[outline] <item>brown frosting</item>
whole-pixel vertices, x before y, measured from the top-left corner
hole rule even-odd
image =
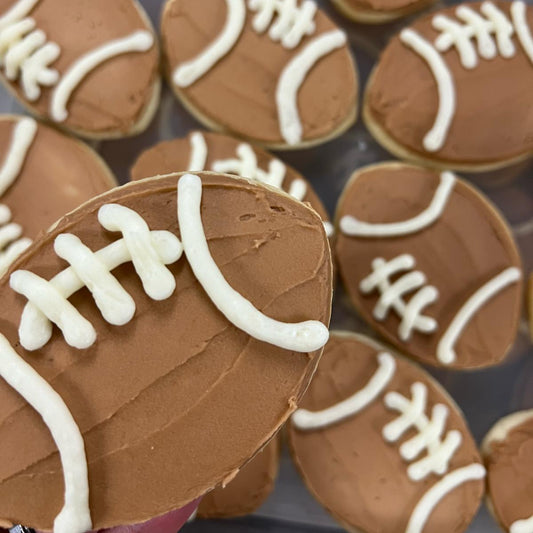
[[[241,469],[235,478],[225,487],[219,487],[204,496],[198,508],[197,517],[202,518],[225,518],[243,516],[253,513],[263,503],[273,490],[279,467],[280,440],[276,437],[245,466]]]
[[[37,132],[29,149],[18,177],[0,199],[0,203],[7,205],[11,211],[13,222],[20,224],[23,229],[23,236],[33,239],[64,215],[86,201],[110,189],[116,185],[113,175],[104,162],[91,148],[81,142],[38,123]],[[0,119],[0,161],[4,161],[12,141],[14,127],[21,117],[2,115]]]
[[[382,398],[387,392],[395,391],[411,399],[410,387],[415,382],[420,382],[427,386],[428,417],[433,404],[442,403],[450,409],[445,431],[453,429],[461,432],[463,440],[450,462],[448,472],[480,461],[479,453],[467,426],[454,402],[425,371],[400,357],[395,357],[396,372],[383,393],[363,411],[334,425],[319,430],[301,431],[289,424],[289,442],[293,458],[308,488],[319,502],[347,529],[370,533],[397,533],[405,530],[413,510],[424,494],[442,478],[434,474],[421,481],[411,481],[407,474],[408,463],[402,459],[399,450],[401,444],[416,434],[410,431],[396,443],[386,443],[382,435],[382,428],[397,417],[399,413],[387,409]],[[314,378],[300,406],[312,411],[325,409],[351,396],[366,385],[377,369],[377,353],[387,350],[370,339],[360,335],[336,332],[331,335]],[[477,510],[484,491],[484,482],[480,480],[466,482],[447,494],[430,514],[423,531],[434,533],[460,533],[465,531]]]
[[[452,165],[462,164],[487,165],[525,155],[533,151],[533,115],[527,111],[533,106],[533,95],[527,88],[533,84],[533,67],[515,33],[512,39],[517,53],[511,58],[504,58],[499,54],[489,61],[479,57],[478,65],[473,69],[466,69],[461,65],[456,47],[441,54],[452,75],[456,92],[456,110],[444,146],[438,152],[426,152],[421,142],[434,123],[439,103],[435,79],[425,60],[400,41],[399,36],[394,37],[384,51],[366,91],[365,111],[371,121],[376,123],[392,140],[411,152]],[[410,26],[432,44],[440,33],[432,27],[432,19],[440,13],[456,20],[454,15],[457,5],[422,17]],[[495,1],[495,5],[509,16],[511,2]],[[533,29],[533,7],[527,6],[527,18],[529,26]],[[467,5],[478,12],[482,2],[472,2]]]
[[[376,238],[347,236],[338,230],[335,248],[337,264],[344,284],[353,303],[364,319],[383,336],[403,351],[423,362],[435,365],[440,364],[436,356],[437,345],[453,319],[471,295],[505,269],[513,266],[521,269],[521,260],[515,243],[508,227],[493,205],[475,189],[457,178],[442,214],[433,224],[418,232],[398,237]],[[388,223],[408,220],[425,210],[429,205],[440,182],[440,174],[423,168],[403,164],[385,163],[357,171],[347,185],[337,207],[336,218],[337,224],[343,215],[352,215],[360,220],[372,223]],[[424,333],[414,330],[409,341],[403,342],[398,336],[399,316],[392,308],[384,321],[377,321],[372,313],[380,296],[379,290],[364,295],[358,286],[372,271],[371,262],[379,256],[388,261],[402,254],[411,254],[416,260],[415,269],[425,274],[428,284],[438,288],[438,299],[423,310],[423,314],[437,319],[438,329],[433,333]],[[522,281],[503,289],[487,301],[470,319],[455,343],[456,361],[451,365],[455,368],[474,368],[497,364],[504,358],[516,335],[522,305]],[[409,302],[416,290],[404,296],[404,300]]]
[[[218,160],[239,158],[236,154],[238,147],[242,142],[226,135],[202,131],[200,132],[191,132],[187,137],[159,143],[141,153],[132,168],[130,173],[132,181],[152,176],[174,172],[188,170],[191,154],[191,136],[195,133],[201,133],[205,140],[208,150],[205,168],[211,169],[214,162]],[[307,189],[303,201],[309,203],[325,222],[329,220],[327,212],[320,199],[309,182],[294,169],[284,163],[286,170],[286,174],[282,184],[282,189],[287,193],[290,189],[290,185],[297,179],[305,181]],[[256,156],[259,168],[268,170],[270,163],[275,160],[274,156],[259,148],[250,145]]]
[[[335,0],[337,3],[345,5],[346,9],[356,11],[361,9],[387,13],[388,12],[402,10],[408,8],[409,10],[419,8],[428,3],[428,0]]]
[[[280,75],[290,60],[306,46],[313,37],[336,28],[335,24],[319,9],[315,17],[316,30],[313,36],[306,36],[296,48],[289,50],[268,36],[268,31],[263,34],[256,33],[252,27],[253,12],[247,10],[246,23],[240,38],[230,53],[220,60],[211,70],[189,87],[182,89],[170,81],[172,88],[198,116],[219,129],[269,145],[286,145],[281,135],[275,96]],[[344,45],[319,61],[307,75],[298,94],[298,107],[303,128],[303,142],[317,140],[333,135],[355,112],[357,97],[357,84],[355,68],[348,46]],[[206,0],[168,0],[165,6],[161,23],[162,43],[165,53],[165,64],[166,74],[169,79],[176,66],[195,57],[213,41],[223,28],[226,18],[226,4],[224,0],[210,0],[206,10]]]
[[[68,406],[83,433],[89,466],[90,504],[94,529],[142,522],[181,507],[221,483],[231,480],[242,465],[269,441],[296,406],[313,373],[322,350],[308,354],[291,352],[256,340],[232,326],[216,308],[196,280],[184,255],[170,268],[176,278],[176,292],[168,299],[156,302],[147,297],[130,262],[112,271],[136,302],[136,315],[122,328],[106,324],[86,288],[79,291],[68,300],[94,325],[98,340],[84,352],[69,347],[56,329],[50,342],[37,352],[27,352],[19,346],[17,330],[26,299],[10,290],[6,277],[0,281],[2,331],[20,355],[50,382]],[[288,322],[315,319],[328,324],[331,304],[331,264],[328,244],[320,218],[309,208],[286,195],[247,181],[203,172],[202,219],[211,254],[231,286],[269,316]],[[22,523],[40,530],[49,530],[63,503],[62,468],[49,431],[34,411],[6,384],[0,381],[0,436],[3,452],[0,458],[0,518],[7,522]],[[53,241],[58,234],[71,231],[93,250],[98,250],[121,236],[104,230],[95,219],[100,205],[117,202],[139,212],[152,230],[166,229],[178,235],[176,188],[179,174],[130,183],[96,198],[62,219],[57,226],[34,245],[11,269],[26,269],[48,279],[67,266],[53,251]]]
[[[507,531],[515,521],[528,519],[533,517],[533,411],[524,414],[524,420],[510,429],[505,435],[503,440],[492,438],[488,444],[485,461],[488,474],[487,476],[488,488],[491,504],[491,508],[502,527]]]
[[[140,120],[153,97],[159,75],[158,70],[159,54],[156,37],[154,45],[149,51],[122,54],[107,61],[91,71],[73,93],[68,103],[68,118],[59,124],[82,134],[99,136],[108,133],[127,133]],[[57,43],[61,49],[61,55],[50,65],[62,76],[74,62],[86,53],[111,40],[126,36],[138,29],[145,29],[153,32],[146,14],[136,0],[40,0],[30,14],[38,28],[45,32],[48,41]],[[44,118],[50,119],[49,108],[54,87],[41,87],[41,96],[36,102],[30,102],[26,99],[18,81],[8,83],[2,72],[2,77],[25,106]],[[14,0],[0,0],[0,13],[4,13],[14,4]]]

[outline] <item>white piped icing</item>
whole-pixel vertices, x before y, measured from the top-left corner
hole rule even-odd
[[[414,257],[408,254],[404,254],[387,261],[382,258],[377,258],[372,261],[372,273],[361,281],[359,288],[364,295],[377,290],[381,295],[373,311],[374,318],[378,321],[386,320],[390,309],[394,310],[401,320],[398,330],[399,337],[404,342],[409,340],[414,330],[427,334],[435,331],[438,325],[435,319],[421,314],[424,308],[437,300],[439,291],[433,286],[424,286],[427,282],[426,277],[421,271],[415,271],[404,274],[398,279],[391,283],[390,278],[404,271],[412,270],[416,264]],[[412,291],[416,291],[407,304],[404,300],[404,296]]]
[[[393,237],[406,235],[415,233],[424,229],[431,225],[440,218],[445,208],[455,183],[455,176],[450,172],[443,172],[440,177],[440,183],[429,206],[418,215],[408,220],[400,222],[380,224],[361,221],[350,215],[343,216],[340,221],[340,228],[343,233],[350,236],[365,237]]]
[[[201,171],[205,169],[208,154],[208,150],[206,142],[204,136],[199,132],[194,132],[190,137],[191,153],[187,171]]]
[[[175,278],[164,265],[175,263],[181,256],[182,246],[175,235],[167,231],[150,231],[144,219],[131,209],[115,204],[106,204],[99,209],[99,222],[108,230],[122,232],[123,238],[94,253],[87,248],[73,235],[61,235],[56,238],[56,250],[72,265],[47,281],[28,271],[15,271],[10,278],[11,288],[28,299],[21,318],[19,333],[22,346],[28,350],[36,350],[44,346],[52,336],[52,322],[61,329],[68,344],[80,349],[88,348],[96,341],[96,333],[93,327],[67,299],[85,285],[92,294],[106,321],[119,326],[131,320],[136,307],[129,295],[119,288],[118,282],[108,273],[123,263],[132,261],[147,294],[155,300],[167,299],[175,289]]]
[[[183,88],[190,86],[203,76],[210,70],[224,57],[228,54],[240,37],[246,20],[246,11],[245,0],[225,0],[227,9],[227,15],[225,24],[223,29],[219,36],[206,48],[196,57],[188,61],[177,66],[173,73],[173,81],[178,87]]]
[[[427,388],[423,383],[417,382],[411,386],[412,400],[408,399],[396,392],[390,392],[385,397],[385,404],[389,409],[398,411],[401,415],[383,428],[383,436],[387,442],[396,442],[411,428],[417,429],[416,435],[401,445],[400,452],[403,459],[407,461],[413,461],[427,450],[427,455],[410,465],[407,472],[410,479],[414,481],[419,481],[425,478],[431,473],[442,475],[448,471],[449,462],[462,441],[461,433],[456,430],[449,431],[443,440],[442,436],[449,412],[448,408],[443,404],[437,404],[433,407],[431,420],[425,414],[427,407]]]
[[[456,359],[456,354],[454,350],[455,344],[461,333],[472,317],[483,305],[497,294],[507,287],[519,281],[522,277],[520,269],[513,267],[509,267],[490,280],[476,291],[466,302],[455,316],[440,340],[437,347],[437,357],[440,362],[447,365],[453,363]]]
[[[280,41],[283,46],[288,49],[292,49],[299,45],[304,36],[314,34],[316,26],[313,19],[318,8],[313,0],[304,0],[298,7],[298,0],[249,0],[248,5],[249,9],[256,12],[252,23],[254,30],[258,33],[264,33],[270,25],[269,36],[273,41]]]
[[[101,64],[116,56],[134,52],[144,52],[149,50],[154,44],[154,38],[151,32],[144,30],[138,30],[125,37],[112,40],[86,53],[75,61],[67,70],[63,75],[53,92],[50,104],[50,114],[53,120],[57,122],[61,122],[67,119],[68,115],[67,106],[69,99],[74,91],[89,73]]]
[[[484,467],[478,463],[474,463],[457,469],[451,472],[429,488],[417,504],[410,518],[406,531],[406,533],[422,533],[429,517],[440,501],[449,493],[459,486],[467,482],[472,481],[480,480],[484,478],[486,473]]]
[[[510,529],[510,533],[533,533],[533,516],[526,519],[516,521],[511,525]]]
[[[13,6],[0,17],[0,64],[4,69],[7,80],[14,81],[20,76],[22,89],[26,98],[30,101],[35,101],[40,97],[41,91],[40,86],[52,86],[60,79],[57,71],[48,67],[60,56],[61,49],[56,43],[48,42],[45,34],[42,30],[36,29],[35,21],[27,16],[40,0],[18,0]]]
[[[19,224],[11,222],[11,212],[6,205],[0,204],[0,277],[7,271],[9,267],[32,243],[31,239],[22,237],[23,229]]]
[[[255,308],[251,303],[229,285],[210,254],[203,227],[200,209],[202,193],[202,183],[200,177],[188,173],[178,180],[178,218],[184,251],[195,276],[213,303],[226,318],[234,325],[256,339],[293,351],[302,352],[309,352],[322,348],[330,336],[327,327],[319,321],[311,320],[295,324],[280,322],[268,317]]]
[[[360,412],[373,402],[382,393],[393,377],[396,369],[396,363],[394,358],[389,354],[384,352],[377,355],[378,364],[378,368],[365,387],[356,392],[354,395],[333,406],[318,412],[312,412],[305,409],[298,409],[293,415],[291,420],[294,426],[301,430],[314,430],[335,424]]]
[[[511,14],[514,26],[515,26],[517,36],[523,48],[531,63],[533,64],[533,37],[527,21],[527,7],[525,2],[521,1],[514,1],[511,6]]]
[[[332,30],[314,38],[296,55],[290,61],[283,70],[280,76],[276,90],[276,99],[281,135],[289,145],[295,145],[302,141],[303,129],[298,110],[298,92],[309,71],[317,64],[320,59],[328,55],[346,44],[346,35],[340,30]]]
[[[49,429],[58,448],[63,469],[65,489],[64,506],[54,522],[54,533],[83,533],[92,530],[92,524],[89,505],[89,492],[87,463],[83,438],[78,427],[69,410],[57,392],[27,363],[17,354],[4,336],[0,333],[0,374],[6,382],[22,396],[39,414]]]
[[[334,235],[335,231],[333,224],[328,221],[324,221],[323,223],[326,234],[328,237],[332,237]]]

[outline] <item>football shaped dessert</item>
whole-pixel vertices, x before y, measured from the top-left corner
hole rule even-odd
[[[131,180],[186,170],[195,171],[210,170],[223,173],[233,174],[246,178],[254,179],[266,184],[283,190],[298,200],[309,203],[322,218],[328,235],[332,236],[333,228],[323,204],[311,185],[295,170],[267,152],[251,145],[222,134],[194,131],[184,138],[161,142],[141,153],[131,170]]]
[[[358,89],[357,74],[345,34],[310,0],[167,0],[163,13],[161,27],[166,76],[177,97],[194,116],[210,129],[228,132],[269,147],[279,149],[298,148],[319,144],[339,135],[355,121]]]
[[[207,519],[226,518],[244,516],[252,513],[257,510],[273,490],[279,467],[280,441],[276,436],[268,445],[240,470],[236,477],[226,487],[218,487],[203,497],[198,508],[197,517]]]
[[[347,184],[337,207],[336,218],[336,263],[352,302],[361,315],[371,326],[403,352],[425,363],[461,369],[486,367],[501,362],[514,342],[518,327],[522,304],[522,282],[521,259],[509,227],[489,200],[471,186],[448,171],[440,172],[400,163],[385,163],[359,169]]]
[[[331,0],[332,4],[343,14],[350,19],[360,23],[375,24],[379,24],[386,23],[404,16],[406,16],[427,6],[434,2],[434,0]]]
[[[242,466],[269,442],[294,410],[315,369],[327,338],[331,303],[331,262],[327,238],[320,219],[314,211],[286,194],[248,180],[210,173],[171,175],[134,182],[96,197],[65,217],[27,250],[0,281],[0,435],[0,525],[23,524],[38,530],[71,533],[142,523],[180,509],[215,487],[232,481]]]
[[[300,406],[291,419],[288,432],[292,456],[309,490],[331,515],[349,531],[361,533],[460,533],[466,531],[479,506],[484,490],[485,471],[474,441],[459,409],[445,391],[425,371],[364,336],[342,332],[332,332],[317,371]]]
[[[125,136],[140,132],[147,126],[155,111],[159,100],[160,79],[158,70],[159,56],[157,40],[148,18],[141,6],[134,0],[0,0],[0,76],[9,89],[30,112],[84,137],[100,139]]]
[[[490,431],[484,441],[482,450],[487,470],[488,496],[489,509],[504,531],[511,533],[533,533],[533,410],[514,413],[500,420]]]
[[[10,265],[30,244],[33,239],[61,217],[84,202],[108,190],[116,185],[111,172],[97,154],[85,144],[45,126],[28,117],[8,115],[0,115],[0,275],[4,274]]]
[[[529,111],[533,105],[533,94],[526,89],[533,84],[533,8],[521,0],[495,1],[465,3],[424,16],[391,40],[374,71],[367,87],[363,112],[366,124],[379,143],[399,157],[440,167],[474,171],[499,168],[529,157],[533,150],[533,116]]]

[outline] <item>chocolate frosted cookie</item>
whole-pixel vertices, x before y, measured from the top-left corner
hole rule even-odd
[[[361,169],[354,174],[346,186],[338,205],[336,214],[337,236],[335,248],[336,262],[345,286],[355,307],[369,324],[402,351],[424,363],[461,369],[485,367],[501,362],[514,342],[518,327],[522,304],[522,277],[520,256],[509,228],[499,213],[486,197],[450,172],[440,173],[423,168],[399,163],[385,163]]]
[[[116,185],[110,170],[95,152],[83,143],[45,126],[28,117],[5,115],[0,115],[0,275],[4,274],[12,262],[31,244],[31,240],[44,231],[58,219],[84,202]]]
[[[12,92],[29,111],[81,136],[100,139],[136,134],[146,127],[154,114],[159,100],[160,80],[158,70],[159,55],[156,37],[146,14],[137,0],[0,0],[0,76]]]
[[[140,523],[179,509],[217,486],[233,480],[242,466],[267,444],[295,409],[314,371],[327,338],[332,295],[331,262],[327,238],[319,215],[302,203],[255,182],[210,173],[172,175],[130,183],[91,200],[64,218],[31,246],[0,282],[0,441],[0,525],[20,523],[39,530],[69,533]]]
[[[460,533],[466,531],[479,506],[484,490],[485,471],[474,441],[458,407],[437,382],[419,367],[396,355],[367,337],[345,332],[332,332],[317,371],[299,409],[292,417],[288,433],[292,456],[307,486],[315,497],[347,530],[362,533]]]
[[[410,14],[419,10],[433,3],[436,0],[331,0],[334,6],[343,14],[347,17],[357,22],[371,24],[380,24],[388,22]]]
[[[533,106],[533,93],[525,89],[533,84],[533,8],[520,0],[475,2],[447,8],[423,17],[391,40],[373,73],[366,90],[364,109],[365,122],[377,140],[387,149],[399,157],[440,167],[477,171],[502,167],[526,158],[533,152],[533,116],[529,111]]]
[[[175,94],[196,118],[211,129],[228,132],[264,145],[279,149],[298,148],[319,144],[339,135],[355,121],[358,86],[355,64],[350,52],[346,36],[311,0],[298,0],[283,2],[276,0],[167,0],[162,17],[161,29],[166,75]]]
[[[280,440],[276,437],[259,453],[247,464],[242,468],[233,480],[225,487],[218,487],[204,496],[198,508],[197,517],[211,519],[244,516],[252,513],[260,507],[273,490],[279,467],[280,445]]]
[[[332,236],[333,229],[326,211],[320,199],[310,184],[295,170],[265,151],[225,135],[200,131],[194,131],[184,138],[161,142],[141,153],[131,170],[131,179],[136,180],[151,176],[186,170],[194,171],[211,170],[217,172],[233,174],[246,178],[254,179],[266,184],[283,190],[298,200],[309,203],[323,219],[327,235]]]

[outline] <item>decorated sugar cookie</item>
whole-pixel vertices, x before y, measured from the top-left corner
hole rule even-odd
[[[255,182],[219,174],[177,174],[132,183],[95,198],[63,219],[31,246],[0,282],[0,376],[0,441],[0,524],[21,523],[38,530],[72,533],[140,523],[179,509],[215,487],[233,480],[243,465],[270,440],[294,410],[313,373],[327,338],[331,301],[331,264],[327,238],[320,217],[306,205]]]
[[[94,151],[84,144],[43,125],[28,117],[0,115],[0,276],[4,274],[14,260],[29,247],[33,239],[61,217],[84,202],[116,185],[110,170]]]
[[[355,65],[350,53],[346,36],[317,6],[313,0],[167,0],[162,16],[161,33],[166,62],[165,69],[169,83],[176,95],[195,117],[211,129],[229,132],[261,144],[280,149],[295,148],[318,144],[339,135],[353,123],[356,117],[358,87]]]
[[[434,2],[431,0],[335,0],[331,0],[332,4],[343,14],[347,17],[357,22],[372,24],[379,24],[388,22],[407,15],[423,8]]]
[[[484,491],[485,471],[474,441],[458,408],[450,397],[425,371],[364,336],[333,331],[311,385],[289,425],[289,444],[294,461],[311,493],[347,530],[363,533],[425,533],[464,532],[475,515]]]
[[[533,8],[521,0],[464,3],[424,16],[391,40],[374,71],[366,91],[364,110],[365,122],[378,141],[386,148],[399,157],[436,166],[474,171],[501,167],[526,158],[533,152],[533,117],[529,111],[533,105],[533,94],[523,88],[533,85]]]
[[[145,12],[136,0],[1,0],[0,5],[0,76],[11,91],[29,111],[79,135],[91,138],[111,138],[138,133],[147,126],[157,106],[159,99],[158,48],[157,39]]]
[[[336,213],[337,235],[335,254],[341,277],[353,303],[362,316],[370,325],[402,351],[425,363],[462,369],[483,367],[500,363],[512,345],[517,332],[522,302],[522,281],[521,262],[514,239],[506,223],[487,198],[449,171],[439,172],[399,163],[385,163],[360,169],[350,179],[339,202]]]
[[[308,182],[292,168],[263,150],[225,135],[200,131],[191,132],[186,138],[162,142],[144,151],[139,157],[131,170],[131,179],[135,180],[151,176],[185,170],[198,171],[207,170],[238,175],[245,178],[250,178],[283,190],[298,200],[308,202],[322,218],[328,235],[332,235],[333,229],[326,211],[320,199]]]
[[[211,519],[244,516],[252,513],[259,508],[273,490],[279,467],[280,440],[275,438],[245,466],[241,470],[234,479],[226,487],[219,487],[204,496],[198,508],[197,517],[201,519],[206,518]]]
[[[533,410],[514,413],[500,420],[491,430],[485,439],[483,445],[483,453],[487,470],[489,508],[504,531],[511,533],[533,533]]]

